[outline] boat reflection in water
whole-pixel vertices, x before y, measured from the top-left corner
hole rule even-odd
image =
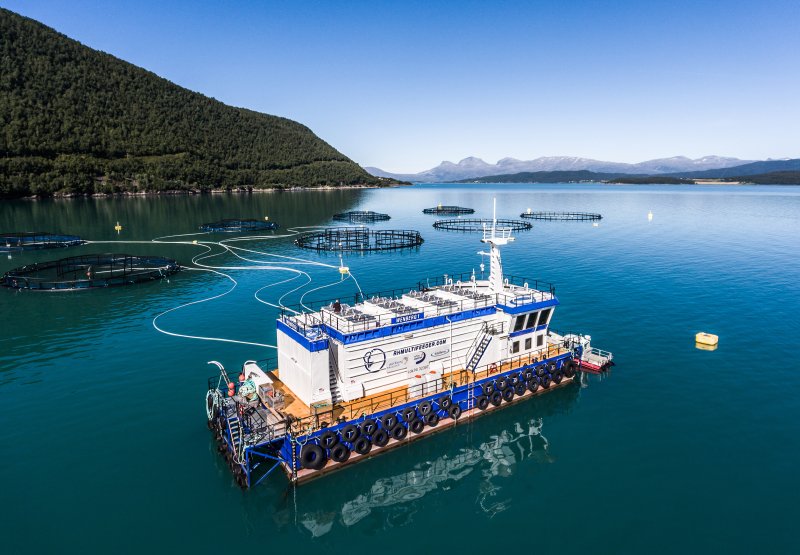
[[[502,479],[511,477],[523,461],[538,465],[552,462],[550,442],[543,432],[550,416],[569,411],[580,394],[582,387],[577,384],[570,384],[545,396],[509,408],[488,419],[480,419],[444,432],[436,441],[424,441],[408,446],[415,451],[407,456],[373,460],[370,464],[359,466],[358,475],[346,469],[326,481],[325,485],[312,482],[296,492],[297,511],[292,518],[301,530],[315,537],[326,535],[338,523],[349,528],[370,516],[383,521],[382,526],[395,527],[410,523],[418,509],[414,501],[430,494],[444,494],[448,491],[477,484],[475,505],[490,517],[506,509],[510,501],[501,497]],[[395,472],[404,459],[419,460],[420,456],[427,458],[425,462],[409,463],[406,472]],[[372,483],[353,495],[354,483],[362,484]],[[341,487],[331,488],[331,480],[338,481]],[[316,508],[306,511],[307,506]]]

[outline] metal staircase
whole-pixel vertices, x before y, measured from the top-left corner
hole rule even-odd
[[[478,365],[490,342],[491,342],[492,336],[489,332],[488,324],[484,323],[480,332],[473,343],[474,351],[471,347],[472,354],[469,356],[468,361],[465,367],[469,372],[474,372]]]
[[[239,461],[243,442],[243,436],[244,432],[239,417],[234,410],[234,413],[226,418],[230,433],[231,443],[231,447],[233,451],[235,460]]]
[[[342,401],[341,394],[339,388],[338,372],[336,366],[335,360],[332,361],[329,367],[329,379],[331,399],[332,404],[336,404]]]

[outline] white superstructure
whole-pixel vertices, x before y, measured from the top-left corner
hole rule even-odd
[[[472,372],[513,356],[546,353],[548,327],[558,301],[551,285],[504,276],[499,248],[513,241],[510,229],[498,228],[494,217],[492,227],[484,229],[483,241],[490,251],[478,253],[489,257],[489,276],[468,273],[456,276],[444,275],[421,282],[416,288],[365,298],[360,297],[352,304],[330,303],[313,312],[284,314],[278,322],[278,366],[281,381],[305,404],[348,401],[405,386],[415,395],[431,395],[433,387],[440,387],[442,374],[464,369]]]

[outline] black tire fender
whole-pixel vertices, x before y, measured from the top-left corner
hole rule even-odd
[[[397,423],[391,430],[391,435],[393,439],[400,441],[406,438],[408,431],[405,426],[401,423]]]
[[[389,442],[390,438],[389,433],[384,429],[380,427],[372,436],[372,441],[373,445],[379,447],[383,447]]]
[[[439,415],[435,412],[431,412],[426,416],[424,417],[424,421],[427,426],[431,427],[435,427],[439,424],[440,419]]]
[[[514,389],[514,388],[510,386],[510,385],[503,389],[502,393],[502,397],[504,401],[509,402],[513,400],[515,394]]]
[[[450,408],[448,412],[450,418],[454,420],[458,420],[462,414],[462,410],[459,404],[453,404]]]
[[[360,431],[359,427],[354,424],[347,424],[341,431],[341,435],[344,440],[352,444],[360,435]]]
[[[350,450],[345,444],[339,443],[331,449],[331,459],[338,463],[342,463],[348,460],[351,454]]]
[[[419,411],[420,416],[425,417],[433,411],[433,406],[431,401],[424,401],[417,406],[418,413]]]
[[[452,399],[449,395],[447,396],[441,397],[438,402],[438,405],[440,409],[445,410],[449,410],[450,406],[452,406]]]
[[[353,450],[360,455],[365,455],[370,452],[372,448],[372,444],[367,437],[362,435],[354,442]]]
[[[367,419],[362,422],[360,427],[362,435],[371,436],[377,431],[378,427],[377,422],[373,419]]]
[[[491,404],[495,406],[499,406],[502,402],[503,397],[501,392],[496,390],[489,397]]]
[[[307,443],[302,446],[300,453],[300,463],[303,468],[314,470],[319,470],[324,466],[327,459],[324,449],[319,445],[315,443]]]
[[[415,434],[421,433],[424,429],[425,425],[422,420],[418,418],[415,418],[408,422],[408,426],[409,430]]]
[[[331,449],[339,443],[339,438],[337,433],[333,431],[329,430],[322,433],[319,438],[319,442],[321,447],[325,449]]]
[[[538,390],[539,386],[539,381],[536,377],[532,377],[531,379],[526,382],[526,386],[529,391],[533,393],[534,393]]]
[[[413,407],[408,407],[403,409],[401,413],[403,421],[407,423],[416,418],[416,409]]]
[[[395,414],[389,413],[381,417],[380,421],[383,428],[388,431],[392,430],[398,422],[398,418]]]
[[[477,397],[475,401],[475,405],[482,411],[486,410],[488,407],[490,402],[488,396],[484,395],[481,395]]]

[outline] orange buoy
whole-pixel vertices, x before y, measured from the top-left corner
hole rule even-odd
[[[244,382],[245,380],[245,376],[243,373],[239,375],[239,382]]]
[[[228,391],[228,395],[229,397],[233,397],[235,393],[233,389],[229,389]]]

